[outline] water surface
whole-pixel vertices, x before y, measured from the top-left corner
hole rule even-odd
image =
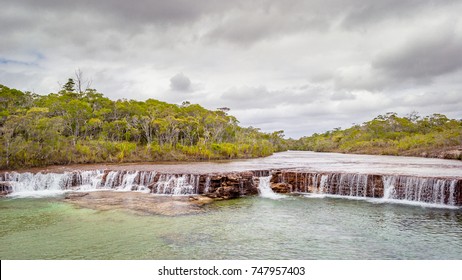
[[[168,173],[182,173],[186,174],[196,173],[230,172],[235,171],[288,168],[294,168],[309,171],[344,172],[375,174],[395,174],[417,176],[444,177],[455,177],[462,178],[462,161],[430,158],[387,156],[362,155],[331,153],[321,153],[301,151],[289,151],[287,152],[275,153],[274,155],[264,158],[237,160],[204,162],[134,163],[132,164],[97,164],[62,166],[57,166],[45,168],[31,169],[35,172],[41,171],[56,172],[60,172],[78,170],[91,170],[98,169],[121,170],[154,171]]]
[[[462,259],[462,211],[452,209],[438,209],[355,200],[331,198],[288,197],[276,200],[258,197],[251,197],[213,203],[207,207],[204,213],[171,217],[155,215],[144,215],[124,210],[99,211],[79,208],[52,198],[21,198],[0,200],[0,231],[2,238],[0,245],[0,259],[7,259]]]

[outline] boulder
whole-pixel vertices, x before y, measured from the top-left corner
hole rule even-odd
[[[271,186],[271,188],[274,192],[279,193],[290,193],[292,189],[292,185],[287,183],[272,183]]]
[[[239,188],[234,187],[230,186],[223,186],[221,187],[220,187],[215,191],[216,197],[225,199],[236,198],[240,196],[240,192]]]
[[[10,182],[0,182],[0,196],[5,196],[13,192],[13,189]]]

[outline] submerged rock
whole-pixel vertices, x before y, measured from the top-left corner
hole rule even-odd
[[[202,196],[161,196],[153,195],[148,193],[130,192],[96,191],[98,192],[80,193],[70,193],[65,197],[65,201],[73,204],[79,207],[87,208],[104,211],[122,209],[132,211],[137,214],[146,215],[152,214],[157,215],[173,216],[202,213],[204,210],[203,206],[213,202],[214,200],[210,198]]]
[[[66,194],[65,199],[72,199],[79,198],[90,194],[87,192],[76,192],[74,193],[70,193]]]

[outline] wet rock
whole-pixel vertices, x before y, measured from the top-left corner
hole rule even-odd
[[[272,183],[271,186],[271,188],[274,192],[279,193],[290,193],[292,189],[292,185],[287,183]]]
[[[253,178],[254,176],[254,174],[253,173],[249,171],[250,172],[241,172],[240,175],[242,178],[243,179],[248,180]]]
[[[67,199],[63,200],[67,202],[80,207],[103,211],[119,209],[128,211],[143,215],[157,215],[172,216],[194,214],[204,212],[203,206],[214,201],[210,198],[199,196],[193,196],[189,197],[183,196],[158,196],[147,193],[133,192],[122,192],[100,191],[87,193],[83,196],[76,195],[72,195]]]
[[[83,197],[89,195],[89,193],[87,192],[77,192],[75,193],[68,193],[65,197],[65,199],[73,199]]]
[[[240,196],[240,191],[236,187],[230,186],[225,185],[225,186],[218,188],[215,193],[216,193],[217,197],[225,199],[236,198]]]
[[[242,177],[236,174],[229,174],[225,177],[226,179],[226,181],[231,182],[229,181],[234,182],[239,182],[239,179],[242,178]]]
[[[220,181],[224,178],[223,177],[222,175],[214,175],[216,176],[212,176],[211,179],[213,181]]]
[[[13,189],[10,182],[0,182],[0,197],[3,196],[5,196],[13,192]]]

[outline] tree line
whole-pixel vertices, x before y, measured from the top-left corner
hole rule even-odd
[[[390,112],[386,114],[377,116],[377,117],[360,125],[354,125],[350,128],[344,129],[337,128],[320,134],[314,134],[310,136],[291,141],[290,145],[290,149],[315,151],[322,152],[334,152],[351,153],[397,155],[427,156],[434,157],[436,156],[457,159],[462,159],[462,120],[450,119],[442,114],[434,114],[423,117],[414,112],[401,118],[397,113]],[[444,153],[448,151],[457,151],[454,153]]]
[[[346,129],[336,128],[327,132],[294,139],[284,139],[284,131],[265,133],[254,127],[240,127],[237,119],[227,113],[230,109],[225,107],[214,110],[208,110],[197,104],[184,102],[180,105],[172,104],[153,99],[142,101],[127,99],[111,100],[90,87],[91,83],[83,80],[81,72],[76,72],[76,79],[69,78],[59,92],[42,95],[26,92],[0,85],[0,169],[8,169],[61,164],[85,163],[158,161],[205,160],[261,157],[289,149],[329,152],[395,155],[440,156],[439,151],[459,149],[458,153],[448,154],[443,157],[462,159],[462,120],[450,119],[440,113],[423,117],[415,113],[402,117],[392,112],[378,116],[372,120]]]
[[[168,160],[202,160],[257,157],[270,155],[274,152],[286,149],[283,132],[263,133],[257,128],[239,126],[239,122],[224,109],[208,110],[199,105],[186,102],[180,105],[166,103],[153,99],[142,101],[127,99],[112,100],[93,89],[83,87],[80,79],[75,80],[70,77],[59,92],[42,95],[26,92],[0,85],[0,168],[5,169],[61,164],[82,163],[149,161]]]

